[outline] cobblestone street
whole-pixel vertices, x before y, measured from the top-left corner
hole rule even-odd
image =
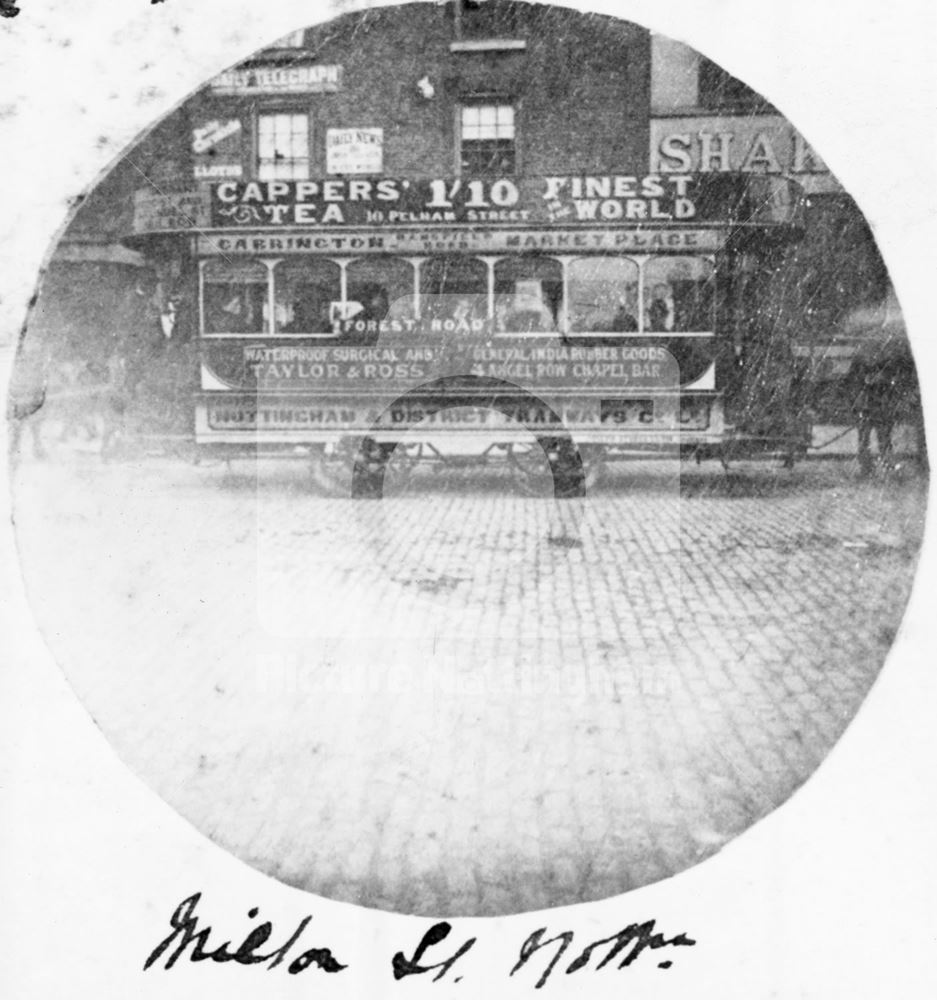
[[[788,472],[764,463],[727,476],[716,464],[699,468],[667,462],[632,463],[581,502],[521,497],[500,471],[417,472],[407,489],[378,502],[318,496],[301,461],[197,467],[163,458],[107,465],[88,454],[24,462],[15,479],[16,525],[25,576],[38,623],[76,691],[120,756],[195,827],[247,862],[287,882],[330,897],[398,911],[443,915],[507,913],[610,896],[682,870],[713,852],[786,799],[820,764],[867,694],[897,632],[910,589],[924,522],[926,483],[910,473],[860,482],[851,462],[815,461]]]

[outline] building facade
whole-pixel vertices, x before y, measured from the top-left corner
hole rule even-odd
[[[320,264],[313,280],[272,262],[282,283],[267,302],[268,272],[254,264],[195,263],[193,241],[177,238],[180,231],[248,221],[323,225],[371,220],[393,207],[401,224],[445,223],[460,184],[458,221],[501,227],[537,220],[524,209],[527,188],[547,177],[572,179],[544,217],[550,223],[594,221],[598,226],[672,218],[680,197],[658,206],[657,192],[680,195],[685,178],[789,177],[806,193],[804,239],[772,253],[772,273],[750,285],[747,316],[827,374],[834,374],[837,325],[848,309],[881,299],[887,278],[863,218],[812,149],[767,102],[692,50],[626,21],[508,0],[452,0],[367,10],[296,32],[209,81],[177,111],[159,123],[84,201],[58,247],[35,318],[75,356],[102,359],[115,352],[152,385],[159,371],[176,396],[199,388],[190,347],[198,331],[219,336],[240,324],[281,334],[313,324],[324,300],[362,308],[376,286],[403,295],[411,278],[395,263],[385,271],[338,256]],[[599,280],[567,263],[509,275],[490,262],[455,283],[480,294],[526,293],[541,311],[571,310],[577,288]],[[615,271],[616,309],[646,315],[652,285]],[[708,280],[705,261],[687,262],[663,282],[696,302]],[[418,263],[440,290],[456,287],[450,277]],[[429,183],[429,194],[412,206],[406,192]],[[612,305],[592,326],[615,322]],[[145,244],[129,238],[134,231],[149,233]]]
[[[820,417],[833,419],[847,415],[837,390],[856,352],[856,339],[851,333],[850,314],[885,301],[890,289],[886,269],[864,216],[817,153],[784,117],[763,97],[687,45],[656,34],[651,39],[651,113],[649,170],[666,174],[672,172],[766,174],[794,179],[804,193],[804,237],[787,251],[769,302],[762,307],[772,312],[771,324],[793,340],[796,356],[807,364],[816,387],[814,401]]]
[[[511,3],[446,3],[374,9],[300,32],[208,83],[188,107],[193,143],[192,178],[301,179],[321,177],[378,176],[408,177],[476,175],[516,176],[571,172],[644,172],[648,136],[650,37],[642,28],[609,18],[590,18],[559,8]]]

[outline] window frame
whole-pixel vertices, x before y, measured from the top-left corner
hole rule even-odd
[[[265,269],[263,285],[265,289],[261,315],[261,331],[207,331],[207,317],[206,286],[213,283],[206,279],[206,271],[215,263],[226,264],[224,257],[214,257],[202,258],[198,263],[198,339],[203,340],[246,339],[269,338],[273,328],[270,316],[263,317],[263,308],[270,308],[271,274],[271,263],[276,263],[270,258],[250,255],[236,261],[239,266],[259,266]],[[260,285],[260,280],[248,283]]]
[[[276,310],[280,304],[279,295],[281,287],[278,283],[278,274],[283,264],[288,267],[306,259],[306,255],[289,255],[272,260],[270,270],[270,294],[272,302],[272,315],[269,335],[270,339],[292,339],[333,340],[341,338],[341,333],[334,328],[328,331],[286,331],[278,328]],[[343,267],[336,258],[329,255],[308,255],[310,259],[319,263],[326,263],[338,269],[339,289],[339,300],[344,309],[346,303],[346,280],[343,275]]]
[[[701,54],[697,66],[697,102],[699,107],[718,114],[731,115],[777,114],[777,112],[767,100],[749,85],[723,68],[720,64]]]
[[[252,171],[254,179],[259,180],[309,180],[313,177],[314,157],[314,123],[311,108],[292,105],[274,105],[256,106],[252,107]],[[278,116],[285,115],[306,118],[306,158],[307,172],[304,178],[277,178],[261,176],[260,135],[261,119]]]
[[[702,338],[715,336],[717,323],[717,298],[716,285],[718,278],[718,268],[714,253],[657,253],[646,256],[644,263],[639,267],[641,287],[640,297],[643,307],[639,328],[642,336],[673,338]],[[654,283],[663,283],[661,279],[650,274],[652,263],[656,261],[671,261],[680,258],[706,262],[709,272],[703,284],[711,287],[711,296],[709,304],[709,326],[701,329],[683,330],[676,329],[657,331],[646,329],[647,313],[652,299]]]
[[[518,177],[522,172],[522,163],[520,149],[518,124],[521,110],[520,102],[512,96],[501,93],[477,93],[463,96],[454,106],[455,160],[454,164],[456,177]],[[468,170],[463,166],[463,152],[465,140],[463,133],[463,110],[472,107],[481,107],[510,108],[512,113],[512,169],[508,172],[480,172]],[[495,140],[469,140],[472,141],[499,141]]]
[[[435,257],[454,257],[479,261],[490,267],[492,298],[487,296],[486,321],[491,324],[491,337],[496,338],[561,338],[565,340],[667,338],[709,338],[717,336],[718,314],[716,285],[710,307],[710,328],[703,330],[686,330],[651,331],[647,329],[648,263],[654,260],[684,257],[704,261],[711,270],[709,281],[718,282],[719,266],[716,253],[663,253],[637,254],[606,252],[591,254],[573,254],[535,253],[530,257],[559,262],[562,268],[563,285],[556,316],[556,329],[552,331],[498,331],[495,326],[494,299],[495,266],[500,262],[525,256],[514,252],[491,253],[445,253],[411,256],[403,254],[374,255],[408,263],[414,270],[414,306],[418,317],[425,319],[424,263]],[[622,260],[636,266],[639,301],[638,329],[633,331],[572,331],[569,313],[569,288],[570,268],[575,261],[587,261],[597,257]],[[206,332],[205,327],[205,268],[220,258],[206,257],[198,261],[199,338],[208,340],[223,339],[311,339],[341,340],[342,332],[277,332],[275,316],[277,301],[276,271],[281,263],[300,260],[305,255],[292,254],[285,256],[246,256],[238,262],[258,264],[267,268],[267,297],[265,302],[270,314],[262,332]],[[341,304],[344,310],[349,300],[349,268],[356,262],[371,259],[371,255],[342,256],[326,253],[308,255],[340,267]]]

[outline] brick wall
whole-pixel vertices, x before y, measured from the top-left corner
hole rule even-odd
[[[644,172],[648,142],[650,38],[647,31],[625,22],[540,5],[510,4],[516,16],[498,27],[513,27],[512,37],[528,43],[525,52],[450,52],[450,44],[455,38],[451,5],[414,4],[348,15],[307,31],[306,44],[319,64],[343,66],[343,82],[339,92],[297,96],[225,97],[203,91],[172,119],[179,134],[189,135],[188,117],[243,118],[242,153],[246,174],[251,171],[251,115],[258,110],[309,110],[312,132],[311,176],[325,175],[325,132],[330,127],[383,127],[385,176],[452,176],[457,170],[456,115],[461,98],[486,91],[512,100],[517,106],[519,173],[536,174],[590,171]],[[428,76],[436,91],[431,100],[420,95],[416,81]]]

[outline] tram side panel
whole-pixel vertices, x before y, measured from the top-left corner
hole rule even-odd
[[[506,428],[478,412],[455,415],[448,412],[459,402],[483,411],[491,381],[499,382],[503,414],[517,407],[517,423],[529,429],[558,419],[580,442],[622,447],[717,444],[724,432],[717,372],[717,339],[710,323],[684,321],[684,326],[707,328],[674,331],[662,305],[655,330],[590,331],[588,318],[571,324],[565,337],[554,330],[522,333],[496,330],[491,316],[468,323],[457,320],[460,299],[456,295],[449,316],[402,322],[386,319],[371,323],[373,334],[361,340],[368,326],[358,319],[336,324],[331,335],[279,337],[229,333],[210,334],[202,339],[200,366],[201,385],[196,407],[196,433],[199,444],[288,446],[309,443],[330,443],[349,433],[372,432],[384,439],[416,427],[447,433],[482,432],[504,437]]]

